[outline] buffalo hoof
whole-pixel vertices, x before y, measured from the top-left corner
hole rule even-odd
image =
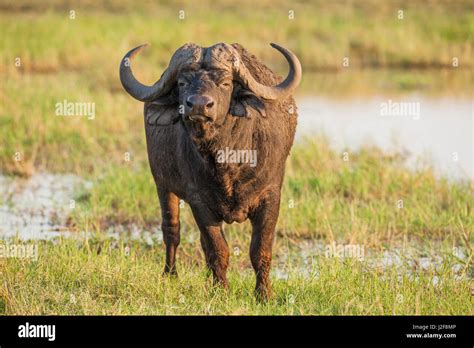
[[[163,276],[176,277],[178,276],[177,270],[174,268],[170,269],[167,267],[166,266],[163,272]]]
[[[261,287],[256,287],[255,291],[255,295],[257,302],[264,303],[265,303],[272,299],[273,298],[273,294],[270,286],[265,286],[267,287],[259,286]]]
[[[221,288],[227,291],[229,290],[229,285],[227,279],[218,279],[214,278],[213,281],[213,283],[214,287]]]

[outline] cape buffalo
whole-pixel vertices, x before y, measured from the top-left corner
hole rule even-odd
[[[166,247],[165,273],[176,274],[175,255],[180,239],[179,202],[180,198],[189,204],[200,231],[200,240],[205,256],[207,266],[212,272],[214,281],[228,288],[226,273],[229,261],[229,249],[223,233],[222,223],[242,222],[249,218],[252,225],[250,256],[256,275],[256,296],[263,301],[272,295],[269,276],[275,227],[277,223],[285,162],[293,143],[297,119],[296,105],[291,95],[300,82],[302,71],[300,61],[291,51],[276,44],[270,44],[285,57],[289,65],[289,75],[283,80],[237,43],[230,45],[221,43],[205,48],[189,42],[175,52],[160,79],[153,86],[146,86],[136,80],[130,68],[131,60],[145,45],[134,48],[125,55],[120,66],[120,77],[122,85],[131,96],[144,103],[145,128],[149,162],[161,206],[163,239]]]

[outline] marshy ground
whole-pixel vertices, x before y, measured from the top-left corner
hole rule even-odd
[[[453,105],[436,116],[454,119],[440,144],[457,144],[467,170],[472,169],[472,150],[465,150],[473,115],[466,115],[471,98],[474,7],[470,2],[431,2],[428,8],[419,2],[388,2],[363,1],[356,4],[320,2],[293,5],[281,1],[252,3],[252,11],[225,1],[218,5],[173,5],[90,2],[74,8],[60,1],[11,3],[0,1],[0,25],[4,37],[0,42],[0,71],[5,78],[0,86],[0,245],[37,245],[37,258],[0,257],[0,314],[355,314],[473,314],[472,232],[474,225],[474,188],[471,175],[453,175],[420,155],[407,156],[404,136],[396,148],[390,149],[383,144],[337,144],[338,129],[312,133],[318,125],[308,121],[313,114],[326,114],[319,104],[304,104],[314,96],[332,101],[323,105],[349,105],[345,110],[358,120],[363,120],[360,103],[377,98],[398,100],[419,95],[432,100],[449,99]],[[253,295],[254,277],[248,255],[250,232],[249,223],[224,226],[231,253],[229,294],[213,286],[206,274],[198,233],[188,206],[183,204],[181,216],[182,240],[178,255],[178,279],[161,277],[165,257],[161,239],[159,207],[146,156],[141,104],[124,94],[118,79],[118,65],[125,51],[145,41],[153,45],[137,62],[137,76],[149,85],[157,79],[175,48],[190,40],[204,45],[219,42],[239,42],[284,76],[286,69],[267,43],[284,43],[300,57],[306,73],[297,101],[304,101],[298,138],[288,160],[276,240],[272,275],[275,297],[267,304],[256,303]],[[55,105],[64,101],[95,103],[95,118],[55,116]],[[350,56],[350,68],[345,70],[341,64],[344,57]],[[425,123],[433,114],[424,109],[420,115]],[[417,134],[413,140],[437,149]],[[397,19],[398,9],[404,9],[404,20]],[[359,114],[354,111],[354,97],[359,102]],[[434,158],[441,163],[449,151]],[[289,10],[295,10],[295,19],[288,19]],[[461,64],[453,68],[453,55]],[[183,8],[185,20],[177,18]],[[367,129],[375,125],[366,119]]]

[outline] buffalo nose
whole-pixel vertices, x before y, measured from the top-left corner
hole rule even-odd
[[[210,97],[205,95],[192,95],[187,98],[186,102],[187,106],[193,109],[199,109],[203,111],[204,111],[208,110],[212,108],[214,104],[214,100]]]

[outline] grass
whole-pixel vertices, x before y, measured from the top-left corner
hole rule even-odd
[[[55,244],[44,242],[39,243],[39,257],[37,261],[11,258],[0,261],[0,314],[12,315],[52,314],[115,315],[133,314],[200,315],[387,315],[401,314],[472,315],[473,299],[470,293],[470,283],[464,271],[457,280],[447,261],[441,269],[418,272],[415,276],[407,271],[403,272],[392,267],[383,270],[367,269],[367,263],[350,259],[344,260],[315,256],[308,277],[304,278],[296,268],[290,269],[288,279],[273,279],[275,297],[266,304],[257,303],[253,296],[254,279],[253,272],[248,269],[244,271],[235,267],[237,259],[247,258],[245,254],[231,256],[231,269],[229,273],[230,290],[227,294],[222,289],[213,287],[204,270],[202,258],[190,257],[188,253],[195,254],[196,248],[192,243],[180,247],[177,279],[161,276],[164,254],[162,246],[145,246],[139,243],[129,243],[130,253],[125,252],[126,243],[105,241],[62,239]],[[436,277],[442,281],[435,282]]]
[[[146,163],[125,162],[111,167],[96,176],[91,176],[92,188],[82,188],[77,192],[75,209],[71,216],[71,231],[76,238],[61,238],[53,242],[38,242],[39,258],[35,261],[14,258],[0,259],[0,299],[4,314],[207,314],[333,315],[452,314],[472,315],[472,272],[473,188],[471,182],[452,182],[435,178],[430,168],[410,170],[404,166],[403,158],[396,154],[389,155],[369,146],[350,154],[350,162],[344,162],[342,155],[330,149],[326,139],[319,138],[296,144],[288,161],[274,252],[273,278],[275,297],[267,304],[256,303],[253,295],[254,277],[248,254],[250,231],[248,223],[225,225],[225,234],[232,252],[229,276],[231,289],[229,293],[213,287],[205,273],[198,232],[188,206],[181,208],[182,241],[178,254],[178,280],[162,277],[164,253],[159,231],[160,215],[154,185]],[[443,258],[441,265],[424,268],[414,263],[403,263],[403,267],[373,265],[370,260],[384,257],[382,251],[415,249],[423,257],[430,255]],[[344,260],[328,257],[315,245],[303,246],[312,241],[327,246],[332,244],[361,246],[366,249],[366,256],[360,261],[348,257]],[[119,226],[125,231],[116,240],[104,231]],[[130,238],[129,231],[138,228],[141,233],[140,239]],[[466,258],[458,259],[453,252],[453,247],[463,250]],[[404,201],[402,209],[397,205],[400,198]],[[152,241],[146,241],[151,233]]]
[[[228,294],[212,287],[205,275],[197,231],[188,206],[183,207],[181,217],[183,242],[179,252],[179,280],[161,278],[164,257],[161,242],[150,246],[145,241],[113,240],[104,232],[119,225],[125,229],[156,230],[160,223],[160,211],[146,156],[141,104],[124,93],[117,76],[119,61],[127,50],[145,41],[153,45],[137,59],[136,76],[149,85],[158,78],[175,48],[190,40],[206,46],[218,42],[240,42],[282,75],[286,73],[284,62],[267,44],[274,41],[289,47],[301,58],[305,73],[299,94],[345,98],[349,96],[415,94],[471,98],[473,72],[472,65],[474,6],[470,1],[417,1],[297,2],[275,1],[244,2],[179,2],[173,5],[164,2],[86,1],[74,7],[60,0],[9,2],[0,0],[0,74],[0,171],[4,174],[28,177],[35,172],[74,173],[94,184],[77,192],[75,208],[69,219],[72,233],[89,232],[91,237],[38,242],[40,253],[38,261],[0,257],[0,314],[413,314],[472,314],[472,248],[474,224],[474,187],[472,182],[453,182],[435,176],[430,166],[409,169],[400,153],[387,154],[371,146],[349,153],[350,161],[344,161],[342,153],[334,150],[323,136],[296,143],[287,164],[275,250],[275,269],[284,269],[289,279],[273,274],[275,298],[266,305],[256,303],[253,297],[254,278],[246,252],[250,236],[249,223],[224,227],[232,250],[241,250],[240,256],[232,255],[230,274],[231,290]],[[444,266],[432,270],[371,267],[366,261],[328,259],[310,248],[312,262],[308,265],[300,256],[299,246],[309,241],[362,245],[378,255],[392,248],[443,249]],[[55,104],[64,100],[95,103],[95,118],[55,116]],[[453,272],[453,247],[464,249],[467,256],[460,272]],[[350,57],[350,68],[342,68],[342,57]],[[398,9],[404,9],[404,20],[397,19]],[[288,10],[295,10],[295,20],[288,19]],[[460,67],[452,67],[453,56],[459,59]],[[178,19],[179,11],[185,9],[185,20]],[[124,245],[131,246],[131,255],[125,255]],[[76,19],[69,19],[70,10],[75,10]],[[15,58],[21,58],[21,66],[15,66]]]

